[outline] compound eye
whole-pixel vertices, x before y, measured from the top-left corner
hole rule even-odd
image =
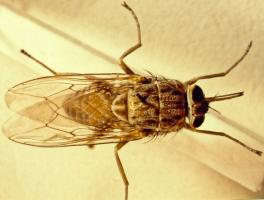
[[[204,94],[202,90],[199,86],[195,85],[195,87],[193,89],[192,94],[192,98],[194,102],[202,102],[200,101],[204,100]]]
[[[204,118],[206,117],[202,116],[199,116],[195,117],[195,118],[192,125],[193,125],[194,128],[197,128],[201,126],[204,121]]]

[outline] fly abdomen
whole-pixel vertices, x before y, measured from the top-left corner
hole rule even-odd
[[[65,111],[68,115],[68,117],[77,122],[87,125],[99,128],[103,130],[108,128],[113,127],[114,123],[117,119],[116,117],[112,112],[111,108],[112,98],[105,90],[101,90],[99,91],[86,93],[84,92],[77,93],[79,94],[71,97],[65,101],[63,106]]]

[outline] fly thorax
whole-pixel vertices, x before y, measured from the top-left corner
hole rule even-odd
[[[159,93],[160,112],[159,117],[159,121],[160,121],[158,129],[162,131],[177,131],[183,127],[185,122],[185,118],[187,114],[186,107],[186,103],[185,90],[183,84],[176,80],[169,80],[171,81],[166,81],[158,82],[157,85]]]
[[[151,83],[149,84],[145,84],[137,86],[136,88],[132,90],[132,89],[128,91],[128,104],[128,119],[129,123],[135,126],[140,129],[150,129],[152,130],[157,128],[159,123],[159,100],[158,89],[156,85],[156,84]]]
[[[127,121],[130,124],[140,129],[149,129],[158,131],[163,132],[171,131],[180,129],[184,124],[184,120],[186,115],[185,102],[185,98],[184,87],[180,82],[176,81],[157,81],[147,84],[143,84],[135,87],[134,89],[130,89],[127,93],[118,95],[113,102],[112,109],[115,115],[121,120]]]
[[[116,117],[121,120],[127,122],[128,120],[128,108],[127,103],[128,93],[125,93],[117,95],[115,99],[113,100],[112,104],[111,109]]]

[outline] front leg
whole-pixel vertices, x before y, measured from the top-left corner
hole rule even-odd
[[[210,135],[221,136],[225,137],[237,143],[245,148],[250,151],[254,153],[259,156],[261,156],[262,152],[258,150],[252,148],[245,144],[239,140],[228,135],[226,133],[213,131],[206,130],[202,130],[191,127],[189,124],[185,124],[185,128],[190,130],[194,132],[206,134]]]
[[[247,55],[252,46],[252,42],[251,40],[245,51],[243,55],[230,67],[224,72],[212,74],[200,76],[198,77],[196,77],[186,82],[185,85],[191,85],[198,81],[199,80],[205,79],[209,79],[219,77],[223,77],[225,76],[230,72],[236,67],[238,66],[238,65]]]

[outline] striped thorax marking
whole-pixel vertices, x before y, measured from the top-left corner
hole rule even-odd
[[[139,129],[148,129],[153,130],[157,132],[166,132],[179,130],[184,125],[184,121],[187,114],[186,109],[186,104],[185,93],[183,84],[178,81],[172,80],[155,80],[153,82],[136,86],[134,89],[129,89],[126,93],[118,95],[113,102],[112,106],[112,110],[115,115],[121,120],[126,121],[131,125],[135,126]]]

